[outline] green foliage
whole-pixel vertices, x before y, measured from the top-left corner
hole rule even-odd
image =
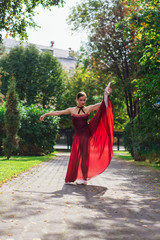
[[[47,154],[53,152],[53,148],[55,143],[56,136],[58,128],[58,123],[59,121],[57,117],[46,117],[42,123],[39,119],[41,115],[49,111],[50,110],[45,110],[41,107],[33,105],[30,106],[26,107],[22,106],[21,109],[21,128],[20,128],[18,133],[20,138],[20,141],[19,154],[24,155],[36,155]]]
[[[158,89],[160,89],[160,85],[157,85],[155,80],[155,86],[154,83],[153,76],[151,81],[142,79],[139,89],[141,89],[140,94],[141,94],[140,105],[140,111],[138,116],[133,120],[133,124],[130,122],[126,125],[124,135],[124,143],[126,147],[135,159],[139,159],[143,160],[147,158],[151,162],[160,163],[160,108],[159,93]],[[160,84],[160,80],[159,83]]]
[[[119,1],[113,1],[111,5],[109,1],[101,1],[97,2],[96,0],[86,0],[86,3],[81,3],[72,9],[72,12],[69,17],[69,23],[73,24],[73,29],[76,30],[81,28],[89,30],[89,37],[88,50],[89,60],[87,57],[86,61],[93,70],[103,76],[103,78],[112,73],[114,81],[120,90],[120,95],[123,94],[123,101],[125,101],[127,113],[130,119],[133,119],[137,114],[136,110],[138,102],[134,97],[133,93],[134,89],[134,84],[132,81],[136,75],[136,73],[138,66],[138,60],[136,56],[134,57],[134,61],[131,61],[130,53],[133,51],[130,47],[131,43],[130,42],[129,36],[132,35],[132,29],[128,29],[128,36],[125,36],[124,26],[117,27],[117,23],[121,23],[125,16],[124,10]]]
[[[123,139],[125,148],[129,151],[136,161],[143,161],[147,159],[151,162],[160,163],[160,130],[159,132],[160,127],[159,120],[157,120],[157,122],[155,117],[155,122],[153,127],[150,123],[152,122],[153,124],[152,118],[147,118],[147,116],[143,116],[143,120],[142,117],[140,123],[138,119],[139,118],[135,118],[133,123],[129,122],[125,127],[125,130],[123,135]]]
[[[132,47],[134,49],[135,53],[139,55],[139,61],[141,65],[141,70],[140,72],[145,74],[151,72],[151,73],[155,72],[159,69],[160,65],[160,20],[159,22],[160,6],[159,1],[155,0],[140,0],[132,1],[128,0],[130,1],[121,1],[128,10],[126,18],[125,18],[123,23],[126,29],[131,28],[136,28],[136,32],[134,36],[132,36],[133,39],[131,48]],[[133,11],[133,7],[137,9],[137,11]]]
[[[36,98],[38,91],[38,86],[39,68],[39,54],[40,54],[38,50],[35,46],[36,45],[28,45],[24,50],[24,59],[23,59],[21,64],[23,64],[21,70],[20,69],[21,73],[24,68],[23,74],[21,79],[21,81],[22,79],[21,86],[19,89],[20,92],[20,88],[24,88],[25,86],[25,91],[24,91],[26,96],[25,97],[27,104],[28,105],[29,105],[36,102]],[[19,80],[20,79],[16,78],[17,82],[19,82]],[[13,66],[13,72],[15,69],[13,64]],[[18,70],[17,73],[19,73],[19,70],[17,69]]]
[[[17,1],[8,0],[2,1],[0,3],[0,15],[1,17],[0,32],[4,30],[7,32],[6,38],[9,35],[14,38],[17,36],[22,40],[27,39],[28,37],[27,32],[27,28],[30,27],[36,28],[38,25],[34,21],[33,17],[35,16],[37,6],[42,5],[43,8],[48,8],[49,10],[51,6],[62,5],[64,1],[62,0],[52,0],[54,1],[48,0],[28,0],[30,1],[22,0],[15,0]],[[0,43],[2,40],[2,36],[0,33]]]
[[[18,132],[19,140],[19,147],[17,153],[17,154],[26,155],[36,155],[47,154],[53,152],[53,148],[55,143],[56,136],[58,129],[58,125],[59,121],[58,117],[46,117],[43,122],[39,122],[39,117],[43,114],[49,111],[49,109],[44,110],[41,106],[32,105],[28,107],[22,105],[22,102],[19,107],[20,111],[20,128]],[[2,155],[2,140],[5,136],[6,135],[4,127],[4,118],[6,110],[5,104],[2,104],[4,105],[0,107],[0,155]]]
[[[0,60],[0,67],[2,67],[3,71],[1,80],[2,82],[1,92],[5,95],[7,91],[11,76],[15,76],[17,87],[17,91],[19,95],[20,100],[25,100],[27,105],[33,104],[38,102],[38,103],[42,104],[44,108],[49,104],[55,104],[60,95],[63,90],[62,84],[63,72],[61,65],[58,61],[50,52],[46,52],[40,53],[35,46],[31,44],[24,48],[22,46],[18,46],[12,49],[9,54],[5,54]]]
[[[18,138],[17,134],[19,127],[19,123],[20,119],[18,107],[18,97],[16,91],[15,83],[14,79],[12,79],[7,95],[7,99],[5,117],[5,124],[6,136],[3,141],[4,150],[5,154],[7,157],[8,160],[14,152],[15,153],[18,147]]]
[[[4,71],[8,73],[9,74],[2,74],[2,86],[1,91],[5,96],[8,89],[8,86],[12,76],[14,76],[16,80],[16,84],[17,90],[20,100],[28,99],[27,100],[29,105],[35,102],[37,92],[38,84],[38,78],[39,56],[39,52],[37,48],[33,45],[30,45],[25,48],[21,47],[23,46],[18,46],[12,49],[11,50],[9,54],[5,54],[0,60],[0,65]]]
[[[159,96],[160,88],[160,77],[159,73],[160,61],[160,27],[159,20],[160,6],[156,0],[152,0],[146,1],[144,0],[132,1],[121,1],[124,8],[127,9],[125,18],[123,20],[122,25],[126,33],[130,29],[136,29],[135,34],[130,37],[131,43],[132,55],[132,62],[137,56],[140,64],[136,75],[132,82],[135,86],[134,93],[135,98],[139,100],[139,109],[137,117],[133,121],[130,127],[128,126],[126,126],[126,132],[125,141],[126,145],[130,151],[133,155],[137,155],[137,151],[139,156],[135,158],[140,158],[142,159],[147,158],[151,161],[158,163],[160,160],[159,141],[160,143],[160,124],[159,126],[160,118],[160,100]],[[131,144],[131,139],[129,139],[130,131],[132,131],[132,135],[134,138]],[[133,124],[135,128],[131,127]]]
[[[39,94],[38,97],[38,101],[43,107],[44,108],[49,105],[55,105],[57,101],[57,98],[62,94],[63,90],[62,82],[64,75],[63,77],[63,72],[61,64],[58,61],[56,57],[53,57],[52,53],[48,51],[49,52],[43,52],[40,56],[40,64],[38,72],[39,72],[38,86],[38,90]]]

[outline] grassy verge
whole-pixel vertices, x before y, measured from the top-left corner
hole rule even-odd
[[[53,153],[45,156],[19,156],[11,157],[10,160],[7,160],[6,157],[0,157],[0,185],[13,177],[15,177],[19,175],[19,174],[28,170],[32,167],[39,165],[40,163],[48,161],[55,156],[56,152]]]
[[[144,162],[138,161],[134,161],[133,157],[131,155],[128,151],[114,151],[114,155],[116,158],[123,159],[131,161],[133,161],[137,164],[143,166],[147,166],[152,167],[158,170],[160,170],[160,164],[151,163],[147,160]]]

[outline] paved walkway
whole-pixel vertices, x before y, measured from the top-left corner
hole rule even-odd
[[[139,166],[134,163],[113,158],[109,167],[104,173],[91,180],[87,186],[73,185],[64,185],[64,179],[69,158],[69,154],[59,154],[55,159],[33,168],[29,171],[10,181],[2,185],[0,189],[0,240],[100,240],[160,240],[160,204],[159,200],[160,184],[160,175],[158,171],[148,167]]]

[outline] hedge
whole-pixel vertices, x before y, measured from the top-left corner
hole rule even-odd
[[[44,109],[39,106],[36,105],[24,106],[20,103],[20,128],[18,133],[19,139],[19,146],[18,153],[16,154],[23,155],[39,155],[48,154],[52,152],[53,152],[55,143],[56,136],[58,131],[58,127],[59,119],[58,117],[46,117],[43,122],[39,121],[40,116],[45,113],[51,111],[51,109],[44,110]],[[4,104],[0,109],[0,152],[1,156],[3,154],[2,145],[2,140],[5,136],[4,121],[5,109],[6,111]]]

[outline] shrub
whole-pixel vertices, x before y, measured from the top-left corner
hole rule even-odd
[[[55,117],[46,117],[42,123],[39,119],[41,114],[42,115],[50,110],[45,110],[38,106],[32,105],[28,106],[30,107],[21,107],[21,127],[18,134],[20,138],[19,151],[20,155],[35,155],[48,154],[52,152],[53,152],[55,143],[56,136],[58,131],[58,126],[59,118]]]
[[[127,149],[135,160],[138,161],[144,161],[146,158],[146,153],[145,144],[142,137],[138,127],[137,121],[136,120],[132,122],[130,120],[126,125],[123,134],[123,141],[125,149]]]
[[[138,118],[135,118],[133,122],[131,122],[131,121],[126,124],[125,129],[123,135],[123,140],[125,148],[129,151],[134,158],[134,159],[139,161],[143,161],[147,159],[151,162],[160,163],[160,145],[159,128],[159,124],[157,121],[155,124],[157,127],[154,132],[154,124],[149,124],[149,121],[146,119],[141,118],[141,120],[139,124],[138,122]]]
[[[19,144],[18,154],[23,155],[37,155],[48,154],[52,152],[53,152],[55,143],[56,136],[58,131],[58,127],[59,119],[58,117],[46,117],[42,123],[39,119],[40,115],[41,115],[47,112],[51,111],[51,109],[45,110],[38,106],[34,105],[27,107],[20,104],[20,128],[18,132],[18,135],[20,139]],[[5,136],[4,120],[6,111],[5,104],[2,104],[4,105],[0,107],[0,153],[2,156],[2,140]]]

